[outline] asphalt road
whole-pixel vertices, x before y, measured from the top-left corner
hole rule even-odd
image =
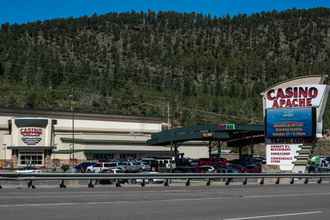
[[[94,220],[127,219],[138,220],[155,219],[159,220],[178,219],[182,220],[189,219],[213,220],[268,219],[292,220],[317,219],[330,219],[330,184],[310,184],[308,185],[275,185],[253,186],[232,186],[210,187],[202,186],[180,187],[153,187],[137,188],[133,187],[125,188],[101,187],[92,189],[84,188],[75,188],[59,189],[55,188],[19,189],[0,189],[0,220],[12,220],[31,219],[36,220],[61,219]]]

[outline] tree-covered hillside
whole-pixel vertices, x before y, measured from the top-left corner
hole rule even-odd
[[[275,83],[298,76],[330,73],[330,9],[320,8],[309,10],[294,10],[230,17],[216,18],[195,13],[151,12],[110,13],[105,15],[44,21],[18,25],[3,24],[0,33],[0,106],[41,109],[70,110],[70,94],[73,94],[73,106],[79,111],[166,117],[167,109],[166,102],[170,102],[171,115],[176,124],[186,125],[198,122],[243,121],[262,121],[262,106],[260,92]],[[330,118],[330,110],[325,115]]]

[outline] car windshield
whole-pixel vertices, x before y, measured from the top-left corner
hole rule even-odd
[[[105,162],[104,167],[115,167],[118,165],[115,163],[106,163]]]

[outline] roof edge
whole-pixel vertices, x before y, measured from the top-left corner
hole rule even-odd
[[[0,115],[10,116],[15,117],[31,117],[35,116],[48,118],[52,118],[71,119],[72,117],[72,112],[66,111],[54,111],[48,110],[32,109],[16,108],[12,108],[0,107]],[[100,114],[102,113],[85,113],[76,111],[78,112],[74,112],[74,118],[77,119],[95,120],[112,121],[136,122],[159,123],[166,123],[161,118],[153,117],[134,116],[124,115]]]

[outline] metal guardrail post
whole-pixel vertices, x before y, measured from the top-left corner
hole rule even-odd
[[[88,188],[94,188],[93,180],[91,178],[88,184]]]
[[[291,178],[290,183],[290,184],[294,184],[294,178]]]
[[[142,179],[141,186],[142,187],[144,187],[146,183],[145,184],[145,179]]]
[[[242,183],[243,185],[247,185],[248,179],[249,178],[244,178]]]
[[[119,180],[117,180],[115,186],[117,187],[121,187],[121,184]]]
[[[32,180],[29,180],[28,182],[28,186],[27,184],[28,188],[36,189],[35,188],[35,184],[34,186]]]
[[[232,179],[233,178],[227,178],[226,183],[225,181],[225,185],[230,185],[230,183]]]
[[[167,178],[164,183],[164,186],[167,187],[169,186],[169,180]]]
[[[275,184],[279,184],[280,182],[280,177],[276,177],[278,178],[276,179]]]
[[[320,177],[317,182],[319,184],[323,183],[322,182],[322,178]]]
[[[264,185],[264,178],[261,178],[259,181],[260,186],[261,185]]]
[[[309,180],[310,179],[306,177],[304,181],[304,184],[308,184]]]
[[[66,188],[66,186],[63,179],[62,181],[61,179],[60,188]]]
[[[211,179],[209,178],[206,184],[206,186],[210,186],[211,184]]]
[[[185,184],[185,186],[190,186],[190,179],[188,178]]]

